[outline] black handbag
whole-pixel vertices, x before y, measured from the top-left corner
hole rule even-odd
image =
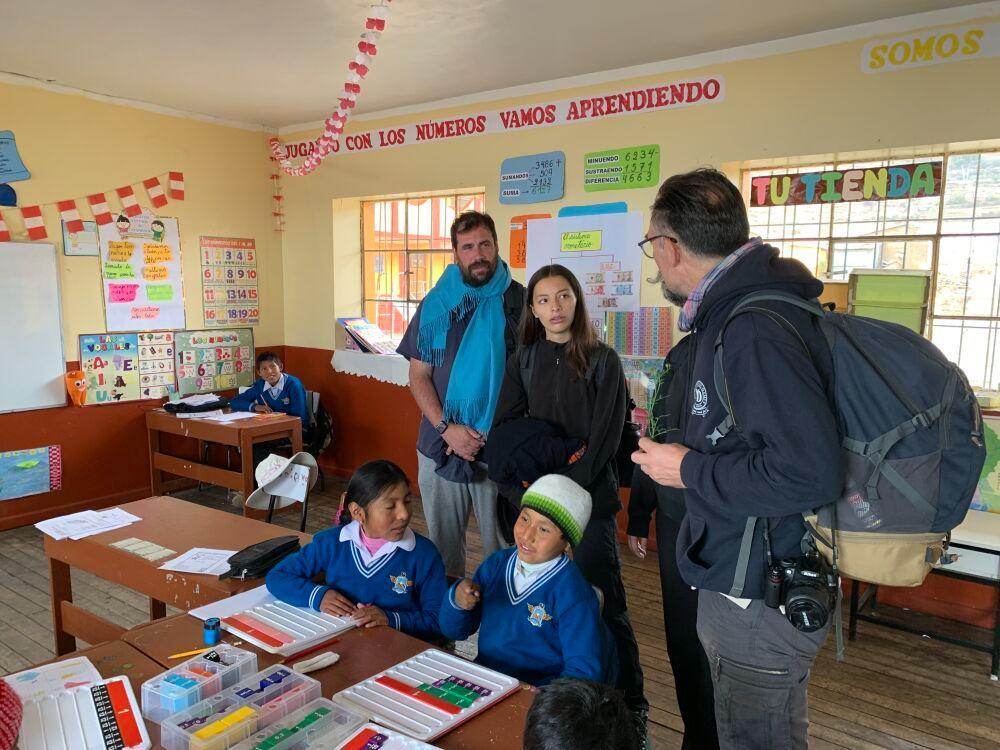
[[[300,549],[299,536],[282,536],[259,542],[247,547],[231,556],[227,561],[230,566],[230,570],[220,575],[219,580],[234,578],[242,580],[262,577],[282,559]]]

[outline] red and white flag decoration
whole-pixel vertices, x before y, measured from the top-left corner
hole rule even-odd
[[[103,226],[112,222],[113,218],[109,210],[106,197],[103,193],[88,195],[88,200],[96,223]]]
[[[40,205],[22,207],[21,211],[29,238],[32,240],[43,240],[47,238],[47,234]]]
[[[185,186],[183,172],[172,172],[168,173],[169,187],[169,198],[176,200],[184,200],[185,196]]]
[[[161,208],[167,204],[167,199],[163,192],[159,179],[156,176],[143,181],[143,184],[154,208]]]
[[[124,186],[117,189],[116,192],[122,203],[124,213],[130,217],[138,216],[141,212],[141,208],[138,203],[134,192],[131,186]]]
[[[79,214],[75,200],[64,200],[57,203],[63,221],[66,225],[66,230],[70,233],[78,233],[84,231],[84,226]]]
[[[373,57],[377,55],[377,44],[385,28],[390,9],[387,3],[393,0],[385,0],[382,4],[371,6],[361,38],[357,46],[358,52],[348,66],[349,73],[339,98],[339,106],[325,122],[325,128],[323,134],[313,142],[315,148],[300,166],[293,166],[278,138],[271,138],[269,143],[273,157],[278,161],[283,172],[293,176],[302,176],[313,172],[325,158],[335,150],[335,146],[339,141],[350,113],[356,105],[356,101],[361,89],[360,84],[369,71]]]
[[[1,214],[0,217],[0,242],[8,242],[11,240],[11,236],[7,226]]]

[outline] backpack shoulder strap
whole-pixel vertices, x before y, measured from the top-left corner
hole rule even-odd
[[[817,300],[808,301],[788,293],[773,291],[751,293],[739,301],[730,311],[717,336],[714,345],[713,379],[716,392],[726,412],[726,416],[707,437],[714,446],[734,428],[736,424],[723,366],[724,350],[724,335],[733,319],[740,315],[753,312],[765,315],[781,327],[793,333],[799,339],[808,356],[809,351],[804,340],[791,322],[778,312],[755,304],[760,302],[777,301],[791,304],[822,319],[826,315]]]
[[[519,346],[518,351],[519,363],[522,386],[526,394],[530,389],[535,354],[537,346],[537,342],[527,346]]]
[[[597,382],[601,382],[605,373],[607,360],[609,355],[610,346],[601,346],[599,345],[591,355],[589,364],[585,374],[585,379],[588,383],[596,378]]]

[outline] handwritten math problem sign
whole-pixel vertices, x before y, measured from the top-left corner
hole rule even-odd
[[[115,221],[99,227],[100,255],[104,290],[106,325],[109,332],[124,332],[163,329],[183,329],[185,324],[182,287],[179,232],[176,219],[158,217],[148,211],[132,217],[121,215]]]

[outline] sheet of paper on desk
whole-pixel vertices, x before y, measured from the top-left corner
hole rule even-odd
[[[197,406],[218,401],[218,396],[213,393],[209,393],[207,394],[197,394],[179,399],[176,403],[186,404],[192,406]]]
[[[113,543],[109,546],[134,554],[152,562],[158,561],[176,554],[174,550],[160,546],[154,543],[136,538],[127,538]]]
[[[179,572],[214,575],[218,576],[228,571],[230,567],[227,561],[236,551],[205,548],[193,548],[179,556],[161,565],[161,569]]]
[[[57,540],[68,538],[76,540],[126,526],[142,519],[118,508],[103,511],[84,511],[55,518],[40,522],[35,525],[39,530]]]
[[[254,413],[237,411],[235,412],[224,413],[220,412],[209,412],[207,416],[201,416],[207,421],[213,421],[225,423],[252,418],[256,415],[252,414]]]
[[[24,701],[39,697],[57,691],[99,682],[103,679],[87,657],[76,657],[51,664],[43,665],[2,677]]]
[[[174,416],[183,419],[204,419],[208,420],[220,417],[225,416],[221,409],[202,412],[188,413],[179,413]]]

